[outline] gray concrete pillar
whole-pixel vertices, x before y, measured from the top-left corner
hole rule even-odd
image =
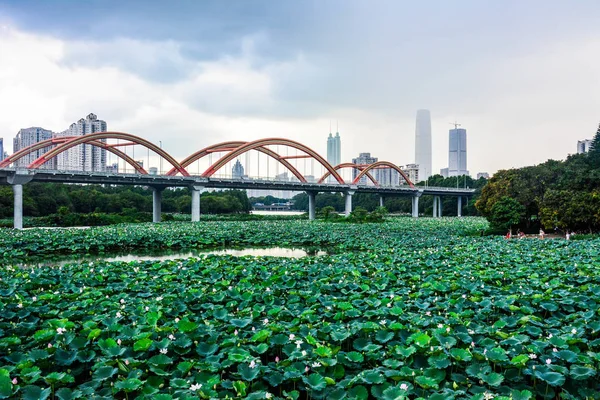
[[[438,196],[438,202],[437,200],[438,210],[438,217],[442,218],[442,200],[441,196]]]
[[[412,217],[414,218],[418,218],[419,212],[419,196],[413,196],[412,199]]]
[[[462,216],[462,198],[460,195],[457,200],[458,200],[457,212],[457,216],[460,217]]]
[[[308,191],[310,192],[307,192],[309,203],[308,201],[308,205],[309,211],[308,209],[309,220],[311,221],[315,219],[316,213],[316,208],[315,210],[316,204],[316,193],[314,192]]]
[[[23,229],[23,184],[15,184],[12,185],[14,196],[14,219],[13,221],[14,229],[19,229],[19,230]]]
[[[433,199],[433,218],[437,218],[438,204],[437,206],[438,200],[438,196],[434,196]]]
[[[383,195],[380,195],[379,200],[379,205],[380,207],[384,207],[384,202]]]
[[[354,190],[350,190],[345,193],[345,216],[348,217],[352,211],[352,197],[355,192]]]
[[[191,221],[194,222],[199,222],[200,220],[200,200],[201,190],[198,189],[194,187],[191,188]]]
[[[162,196],[162,192],[165,188],[158,188],[154,187],[156,188],[152,188],[153,192],[153,223],[157,223],[161,222],[161,208]]]

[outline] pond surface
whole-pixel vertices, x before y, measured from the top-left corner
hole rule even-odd
[[[39,267],[47,265],[55,265],[59,266],[68,264],[89,262],[104,261],[108,262],[121,261],[127,262],[132,261],[167,260],[183,259],[205,255],[229,255],[238,257],[245,256],[265,256],[295,258],[318,256],[330,254],[329,252],[313,248],[309,249],[293,248],[274,247],[270,248],[232,248],[179,250],[145,251],[133,251],[125,253],[108,253],[97,255],[88,255],[84,256],[70,255],[59,257],[37,258],[31,258],[28,262],[16,264],[20,267]]]

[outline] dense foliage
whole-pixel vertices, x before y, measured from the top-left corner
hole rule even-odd
[[[150,189],[140,187],[120,186],[82,185],[30,183],[24,186],[23,206],[24,210],[24,215],[33,217],[66,214],[60,210],[66,210],[70,213],[87,214],[94,214],[108,213],[129,216],[137,212],[152,212],[152,193]],[[204,192],[201,196],[201,205],[204,213],[215,214],[248,212],[251,208],[245,191],[233,190],[218,192]],[[188,189],[182,189],[170,190],[163,191],[162,202],[162,211],[169,213],[190,213],[191,207],[191,195]],[[13,193],[10,186],[0,186],[0,218],[8,218],[12,216]]]
[[[534,231],[542,227],[546,229],[558,228],[562,230],[596,232],[600,230],[600,145],[592,147],[590,153],[570,155],[565,161],[550,160],[540,165],[516,169],[498,171],[484,188],[476,205],[479,211],[492,222],[495,218],[493,206],[504,197],[510,197],[525,209],[518,224],[520,228],[529,231]],[[600,144],[600,127],[593,142]]]
[[[595,398],[600,390],[600,319],[598,315],[600,241],[524,240],[464,236],[485,227],[481,219],[424,219],[396,218],[381,224],[335,224],[303,221],[275,222],[216,222],[104,227],[87,229],[0,231],[3,266],[0,270],[0,397],[47,398],[150,398],[155,399],[229,397],[267,398],[390,399],[421,398],[437,399],[468,398],[480,399]],[[298,246],[308,243],[337,248],[335,255],[294,259],[213,256],[161,262],[107,262],[27,269],[11,267],[32,254],[95,252],[119,248],[205,247],[223,244]]]

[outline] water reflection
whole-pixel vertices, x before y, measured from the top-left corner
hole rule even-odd
[[[100,255],[78,256],[68,256],[56,258],[30,258],[27,262],[18,264],[19,267],[39,267],[49,265],[60,266],[68,264],[101,261],[111,262],[122,261],[126,262],[133,261],[141,261],[156,260],[160,261],[167,260],[183,259],[211,254],[216,255],[229,255],[238,257],[245,256],[269,256],[276,257],[297,258],[319,256],[330,254],[329,252],[313,248],[302,249],[292,248],[273,247],[271,248],[231,248],[182,250],[170,250],[146,252],[136,252],[116,254],[112,253]]]

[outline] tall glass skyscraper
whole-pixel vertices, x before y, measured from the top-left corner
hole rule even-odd
[[[415,162],[419,167],[419,171],[418,175],[420,180],[425,180],[432,175],[432,150],[431,127],[431,118],[429,110],[422,109],[417,111],[415,134]]]
[[[466,133],[466,129],[458,128],[450,129],[449,134],[449,157],[448,176],[456,176],[469,175],[467,168],[467,152]]]

